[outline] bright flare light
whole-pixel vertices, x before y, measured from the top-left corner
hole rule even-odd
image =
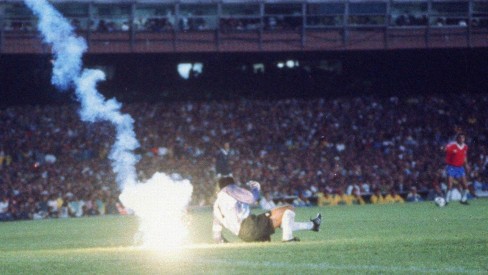
[[[138,242],[142,242],[142,247],[157,250],[165,250],[180,247],[185,243],[188,234],[188,230],[185,223],[186,212],[186,208],[191,198],[193,187],[188,180],[175,179],[163,173],[158,173],[153,174],[153,177],[146,182],[133,185],[127,185],[121,194],[120,199],[125,206],[133,210],[140,220],[139,231],[136,237]]]

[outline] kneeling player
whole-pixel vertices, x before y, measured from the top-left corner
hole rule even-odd
[[[250,205],[254,204],[259,198],[260,184],[254,181],[249,182],[252,191],[249,191],[236,185],[232,177],[224,177],[219,180],[219,185],[220,189],[213,207],[213,224],[212,231],[214,240],[219,243],[226,242],[225,238],[221,235],[224,227],[246,242],[259,242],[270,241],[270,236],[274,233],[276,228],[281,227],[283,232],[282,240],[285,242],[294,241],[299,241],[299,239],[293,236],[293,231],[300,230],[308,230],[319,231],[321,222],[321,214],[318,214],[316,218],[310,220],[310,222],[295,222],[295,213],[291,205],[274,208],[270,211],[259,215],[250,214]]]

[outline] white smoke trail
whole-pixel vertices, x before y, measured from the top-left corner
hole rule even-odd
[[[140,230],[144,235],[143,240],[155,243],[155,240],[160,240],[157,245],[161,248],[167,243],[158,236],[173,236],[166,239],[171,240],[171,246],[175,245],[174,228],[179,228],[180,236],[186,232],[182,221],[183,211],[189,202],[192,191],[192,187],[189,181],[174,180],[167,176],[157,173],[147,183],[138,183],[135,166],[139,160],[133,152],[139,145],[133,127],[134,122],[131,116],[120,112],[121,104],[115,99],[106,100],[96,89],[97,82],[106,79],[103,71],[82,68],[82,55],[88,49],[84,39],[75,35],[73,28],[67,20],[46,0],[24,0],[25,3],[39,19],[38,27],[46,43],[51,45],[54,56],[52,83],[61,90],[66,90],[73,87],[81,105],[80,114],[81,119],[88,122],[103,121],[110,121],[116,129],[116,140],[109,155],[116,178],[117,185],[122,191],[121,199],[124,204],[134,210],[141,220]],[[155,246],[149,244],[145,243],[146,246]],[[183,241],[183,237],[179,238]]]
[[[135,184],[137,176],[135,166],[138,160],[136,156],[131,152],[139,146],[133,130],[133,119],[128,115],[121,115],[120,110],[121,104],[114,99],[107,101],[96,89],[96,82],[106,79],[103,71],[82,69],[82,56],[87,48],[85,40],[75,35],[73,28],[67,20],[45,0],[24,0],[27,5],[39,19],[38,27],[42,34],[46,43],[50,44],[54,55],[52,83],[59,89],[66,89],[75,86],[77,98],[81,104],[80,116],[83,121],[91,122],[98,121],[110,121],[116,128],[116,142],[113,146],[109,157],[112,161],[112,166],[116,175],[117,184],[123,191],[125,184]]]
[[[52,82],[55,86],[62,90],[66,90],[72,85],[74,80],[79,77],[82,66],[82,60],[81,58],[87,47],[85,40],[74,35],[73,28],[67,20],[45,0],[25,0],[26,4],[39,19],[38,26],[43,35],[45,42],[51,45],[54,56],[54,64]]]
[[[121,104],[114,99],[107,100],[96,90],[96,83],[101,80],[105,80],[105,74],[99,70],[92,70],[84,69],[80,78],[75,81],[76,91],[77,96],[80,100],[81,106],[80,115],[82,120],[90,122],[101,121],[110,121],[116,128],[116,140],[113,146],[109,157],[112,161],[112,167],[116,175],[116,181],[121,190],[124,190],[126,185],[135,185],[137,177],[135,166],[138,160],[132,151],[139,146],[133,127],[133,118],[129,115],[120,113]]]

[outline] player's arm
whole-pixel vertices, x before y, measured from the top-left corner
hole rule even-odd
[[[441,145],[440,148],[441,151],[447,152],[449,148],[450,143],[451,144],[449,141],[448,143]]]
[[[258,202],[260,198],[260,193],[261,187],[259,182],[255,181],[250,181],[246,184],[251,188],[251,192],[255,201]]]

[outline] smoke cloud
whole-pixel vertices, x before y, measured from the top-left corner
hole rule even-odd
[[[125,206],[132,208],[141,220],[140,232],[144,235],[143,239],[153,242],[161,236],[174,236],[174,232],[163,231],[167,228],[181,232],[185,231],[181,223],[184,210],[189,202],[193,188],[189,181],[183,180],[176,180],[157,172],[153,178],[144,183],[138,183],[135,167],[139,159],[133,152],[139,145],[133,128],[134,120],[130,115],[121,113],[121,103],[114,99],[106,100],[103,95],[99,93],[96,87],[98,82],[106,79],[103,71],[90,69],[83,69],[82,58],[88,46],[82,37],[77,37],[72,26],[47,0],[24,0],[25,3],[39,19],[38,26],[45,42],[51,46],[54,57],[53,67],[52,84],[61,90],[67,90],[73,88],[81,107],[79,113],[82,120],[87,122],[106,121],[110,122],[114,125],[116,132],[116,140],[113,145],[109,156],[118,186],[122,192],[121,199]],[[164,246],[164,240],[157,245]]]

